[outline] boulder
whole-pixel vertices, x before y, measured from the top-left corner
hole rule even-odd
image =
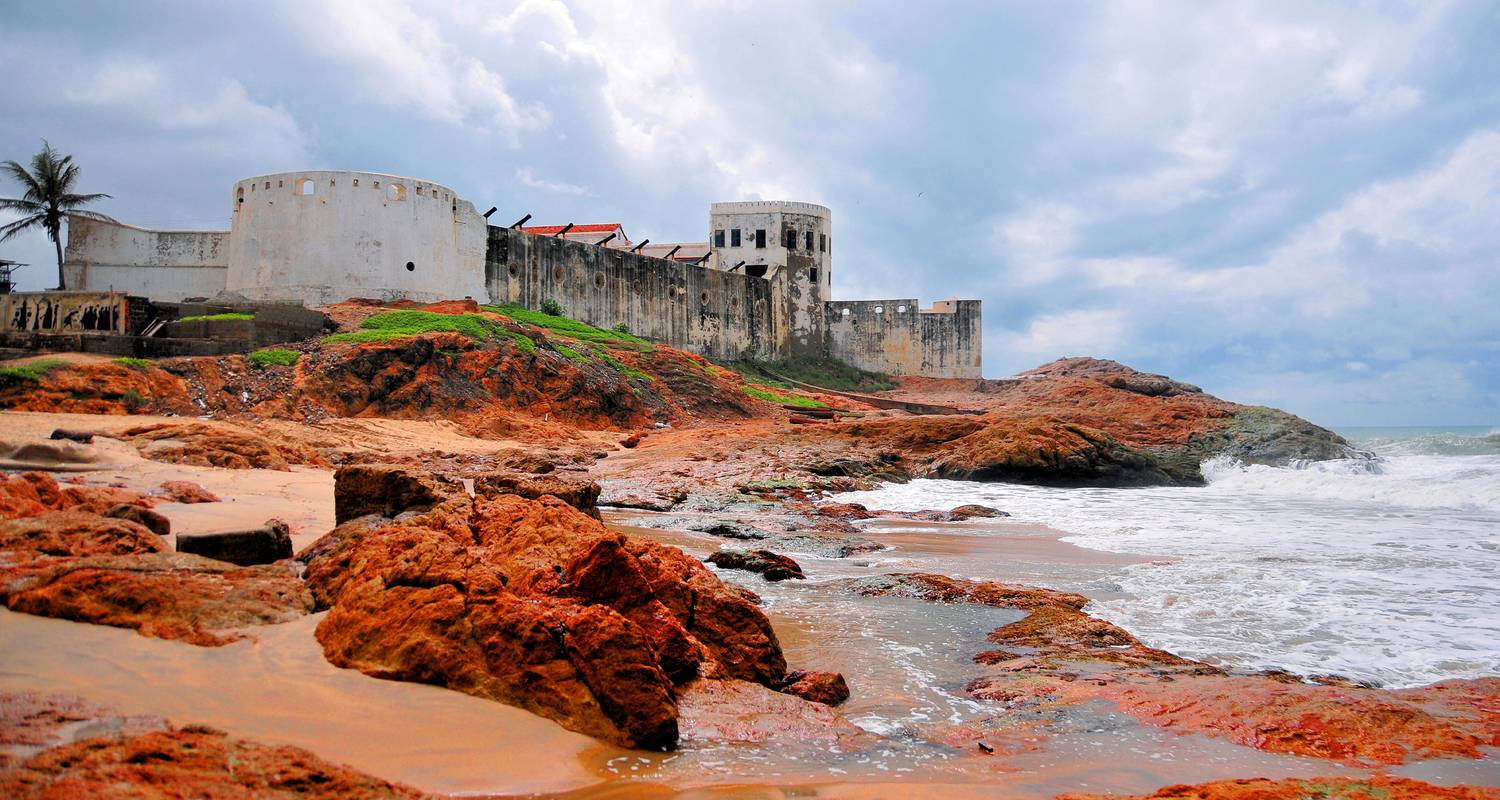
[[[555,476],[538,477],[501,473],[491,473],[474,479],[474,494],[481,496],[508,494],[534,499],[549,495],[560,499],[577,509],[598,519],[597,503],[600,492],[600,485],[592,481],[571,479]]]
[[[242,566],[268,564],[291,557],[293,552],[290,532],[286,523],[277,519],[270,519],[261,527],[249,530],[210,532],[177,535],[176,548],[178,552],[189,553]]]
[[[959,521],[976,518],[992,518],[1009,516],[1008,513],[988,506],[977,504],[965,504],[954,508],[947,512],[949,521]]]
[[[838,673],[814,671],[795,671],[788,674],[780,691],[814,702],[830,706],[837,706],[849,698],[850,692],[844,677]]]
[[[533,499],[492,484],[471,500],[459,484],[402,468],[350,467],[336,473],[335,497],[346,497],[339,526],[301,553],[308,583],[320,607],[332,607],[315,634],[330,662],[381,677],[430,683],[523,707],[572,729],[628,747],[670,748],[678,739],[677,685],[701,675],[779,684],[786,666],[770,623],[754,602],[717,578],[698,561],[673,548],[616,533],[550,492]],[[377,510],[357,518],[348,512]]]
[[[92,444],[95,434],[91,432],[63,429],[59,428],[54,430],[49,437],[52,440],[67,440],[82,444]]]
[[[456,494],[465,493],[461,482],[436,474],[395,466],[362,464],[341,467],[336,471],[334,497],[336,523],[340,524],[356,518],[372,514],[392,518],[406,511],[428,511]]]
[[[723,569],[736,569],[762,574],[766,580],[774,582],[789,579],[801,579],[805,577],[799,564],[791,558],[766,550],[741,551],[729,550],[719,550],[708,557],[708,562]]]
[[[104,516],[112,518],[127,520],[139,524],[160,536],[168,536],[171,532],[171,525],[169,520],[163,515],[157,512],[141,506],[121,503],[114,505],[105,512]]]
[[[220,502],[220,498],[197,483],[179,480],[169,480],[164,482],[155,490],[155,494],[170,502],[186,504],[194,504]]]

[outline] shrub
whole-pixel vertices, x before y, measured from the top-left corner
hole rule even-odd
[[[564,310],[560,303],[554,299],[550,298],[545,298],[540,305],[541,312],[550,316],[561,317],[564,315]]]
[[[140,410],[146,406],[147,402],[146,398],[133,388],[125,391],[121,396],[121,402],[130,413],[134,413]]]
[[[232,321],[244,321],[254,319],[254,315],[249,313],[243,313],[232,312],[228,313],[223,313],[204,315],[195,315],[181,318],[176,321],[180,322],[209,322]]]
[[[612,332],[628,335],[630,334],[629,326],[624,322],[620,322],[611,328]]]
[[[153,363],[150,359],[127,357],[113,359],[113,363],[128,368],[138,370],[144,370],[149,369]]]
[[[281,366],[294,366],[301,354],[296,351],[284,348],[268,348],[248,354],[245,359],[250,363],[262,368],[274,365]]]

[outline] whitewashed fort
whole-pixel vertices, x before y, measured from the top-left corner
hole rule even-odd
[[[356,298],[427,301],[464,298],[538,308],[547,298],[560,303],[569,317],[604,328],[624,323],[631,332],[713,358],[831,356],[864,369],[898,375],[977,379],[981,369],[981,301],[944,299],[923,310],[914,298],[835,302],[831,297],[833,239],[830,209],[809,203],[760,201],[711,204],[706,243],[633,243],[619,223],[497,227],[447,187],[422,180],[368,172],[314,171],[275,174],[241,180],[232,189],[230,230],[167,231],[75,218],[70,220],[64,268],[68,287],[83,292],[107,292],[167,302],[223,298],[315,306]]]

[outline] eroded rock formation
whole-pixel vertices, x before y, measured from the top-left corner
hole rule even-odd
[[[497,491],[505,482],[485,481],[491,492],[471,498],[452,482],[410,471],[352,465],[337,473],[340,526],[300,555],[319,606],[332,608],[316,631],[330,661],[380,677],[433,683],[526,708],[581,732],[631,747],[670,748],[678,739],[677,686],[693,678],[734,679],[777,687],[785,674],[785,663],[770,623],[752,601],[678,550],[615,533],[564,501],[547,494],[537,499]],[[366,494],[364,505],[354,503],[355,494]]]

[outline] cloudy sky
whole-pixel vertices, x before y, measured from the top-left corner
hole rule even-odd
[[[174,228],[227,226],[232,181],[253,174],[318,167],[405,173],[441,182],[508,221],[530,211],[541,222],[621,221],[636,240],[704,240],[711,200],[798,199],[832,207],[839,248],[833,279],[836,298],[977,296],[985,301],[985,374],[1000,377],[1064,355],[1100,355],[1197,383],[1226,398],[1282,406],[1325,424],[1500,424],[1500,2],[1326,3],[1149,2],[1011,3],[469,1],[271,0],[239,4],[147,3],[4,4],[0,157],[26,161],[44,137],[82,163],[85,189],[114,195],[98,208],[133,224]],[[54,279],[50,244],[40,236],[0,243],[0,256],[30,262],[22,287],[40,288]]]

